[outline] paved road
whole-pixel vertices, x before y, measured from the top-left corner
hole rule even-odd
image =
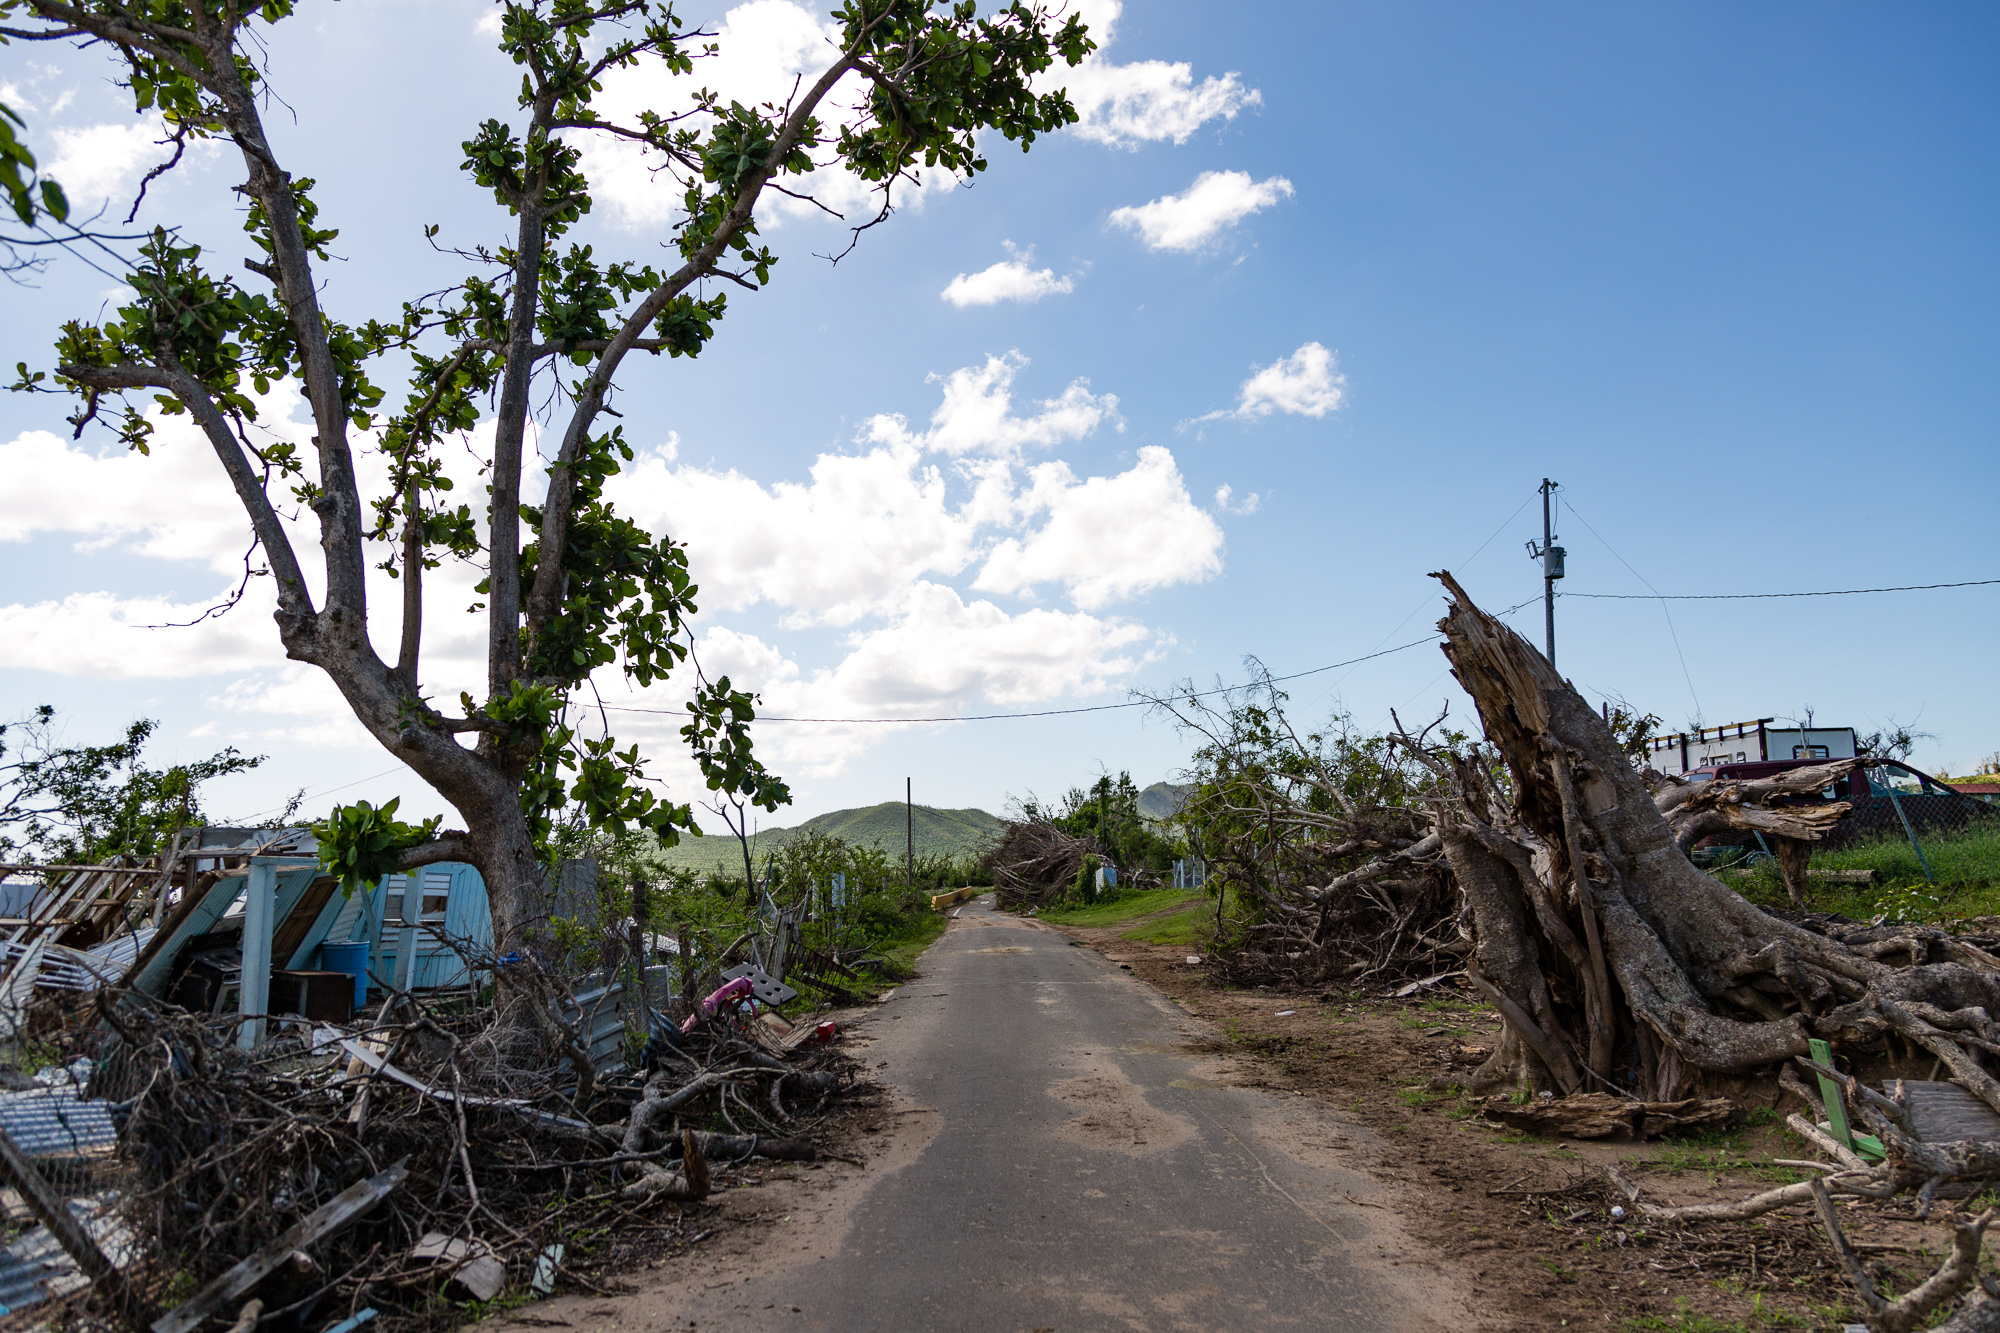
[[[750,1277],[620,1302],[620,1327],[866,1331],[973,1330],[983,1333],[1112,1329],[1346,1330],[1467,1328],[1463,1307],[1410,1251],[1394,1211],[1353,1201],[1390,1198],[1372,1180],[1342,1167],[1342,1143],[1358,1132],[1306,1100],[1223,1085],[1230,1063],[1206,1028],[1102,955],[988,909],[983,900],[964,909],[922,963],[923,975],[866,1018],[854,1036],[876,1077],[898,1090],[908,1124],[900,1154],[886,1151],[838,1222],[814,1224],[834,1239],[765,1265]]]

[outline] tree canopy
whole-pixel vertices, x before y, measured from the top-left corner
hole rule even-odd
[[[652,0],[536,0],[502,3],[498,42],[521,76],[464,135],[462,168],[504,214],[505,239],[455,248],[470,270],[444,292],[410,296],[396,313],[336,314],[329,247],[340,233],[306,173],[282,161],[262,117],[274,100],[265,33],[294,16],[292,0],[212,7],[178,0],[0,0],[0,35],[17,40],[74,40],[116,53],[140,114],[159,114],[175,144],[227,140],[243,158],[244,229],[258,250],[242,278],[214,268],[198,243],[163,228],[146,239],[127,281],[135,296],[108,317],[63,326],[52,371],[21,368],[18,389],[74,394],[77,432],[101,422],[134,450],[147,451],[158,413],[189,416],[210,442],[247,515],[276,590],[278,636],[289,658],[323,669],[365,728],[461,812],[465,829],[399,824],[384,810],[337,812],[320,827],[329,859],[362,877],[442,859],[470,859],[486,876],[502,949],[538,918],[552,832],[565,809],[594,829],[648,829],[668,843],[694,828],[691,805],[656,792],[638,747],[581,726],[571,698],[602,667],[648,686],[688,663],[697,679],[682,732],[709,789],[774,810],[789,794],[751,749],[755,698],[692,662],[689,623],[697,608],[684,548],[614,512],[603,488],[633,455],[611,403],[629,356],[697,358],[728,310],[728,288],[762,291],[779,258],[758,236],[757,209],[768,190],[809,198],[815,170],[845,171],[874,189],[874,216],[850,222],[855,240],[891,213],[897,186],[928,170],[967,176],[985,170],[989,135],[1028,145],[1078,116],[1062,91],[1036,91],[1036,75],[1093,49],[1081,21],[1020,0],[982,15],[974,1],[846,0],[831,14],[841,33],[824,69],[781,102],[746,107],[703,88],[695,74],[714,37]],[[680,196],[667,267],[601,256],[572,235],[593,206],[578,144],[596,134],[639,145]],[[424,576],[449,560],[478,567],[487,646],[484,692],[442,701],[424,687]],[[677,91],[626,122],[604,117],[595,105],[608,73],[643,66]],[[483,421],[492,425],[483,500],[454,496],[440,452]],[[257,433],[260,396],[289,379],[311,407],[309,447]],[[371,565],[399,581],[402,613],[395,650],[378,649],[367,596]],[[290,503],[308,509],[319,525],[317,555],[296,548],[280,516]],[[364,495],[356,450],[377,449],[389,463],[386,483]],[[547,454],[545,496],[526,503],[531,433]]]

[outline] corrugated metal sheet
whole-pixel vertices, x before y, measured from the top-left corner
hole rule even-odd
[[[0,1125],[29,1158],[91,1157],[110,1153],[118,1141],[108,1101],[83,1099],[73,1088],[52,1088],[0,1094]]]
[[[0,1252],[0,1316],[89,1286],[89,1281],[48,1230],[38,1225]],[[136,1256],[132,1234],[115,1212],[115,1196],[108,1194],[89,1199],[74,1199],[68,1205],[108,1259],[117,1267],[126,1268]]]

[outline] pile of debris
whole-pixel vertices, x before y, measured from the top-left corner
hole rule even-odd
[[[609,1062],[580,1078],[555,1041],[509,1028],[495,1011],[462,1012],[404,993],[371,1020],[341,1026],[297,1021],[252,1051],[237,1044],[235,1026],[107,989],[83,1012],[31,1015],[39,1048],[69,1047],[58,1077],[39,1090],[0,1094],[0,1172],[40,1221],[0,1253],[0,1300],[13,1309],[51,1296],[92,1302],[97,1312],[163,1333],[185,1333],[214,1315],[235,1316],[254,1293],[265,1318],[321,1327],[365,1314],[413,1326],[436,1322],[437,1294],[484,1302],[523,1286],[542,1292],[606,1264],[605,1236],[620,1259],[670,1246],[686,1232],[683,1211],[662,1203],[699,1204],[721,1178],[753,1159],[814,1160],[814,1130],[852,1067],[829,1043],[831,1024],[790,1026],[774,1014],[746,1011],[756,974],[729,982],[681,1026],[659,1012],[630,1066]],[[541,1094],[525,1094],[523,1073],[542,1068]]]
[[[72,871],[46,871],[1,926],[0,1037],[0,1314],[38,1305],[36,1317],[165,1333],[188,1333],[211,1318],[351,1333],[365,1322],[440,1328],[458,1321],[453,1303],[594,1283],[589,1276],[699,1239],[702,1202],[718,1185],[768,1162],[821,1157],[826,1119],[854,1078],[830,1022],[790,1024],[776,1010],[797,993],[759,965],[784,969],[784,934],[749,941],[752,959],[705,980],[697,1003],[673,968],[633,954],[574,978],[540,955],[482,956],[462,938],[434,972],[450,985],[400,985],[379,975],[287,970],[332,922],[369,906],[343,903],[311,856],[265,842],[117,870],[78,891]],[[421,959],[391,906],[388,945],[401,930],[405,982]]]
[[[1002,910],[1019,911],[1048,909],[1076,890],[1087,857],[1103,858],[1095,836],[1076,837],[1043,820],[1008,822],[999,840],[984,856],[985,865],[991,872],[998,905]]]

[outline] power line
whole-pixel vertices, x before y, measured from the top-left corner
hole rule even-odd
[[[399,764],[394,767],[377,774],[316,791],[301,793],[301,800],[313,799],[344,790],[363,783],[372,781],[406,769],[407,765]],[[280,812],[285,808],[281,806],[241,818],[249,820],[261,819]]]
[[[1564,592],[1560,596],[1613,600],[1751,600],[1835,596],[2000,585],[2000,579],[1974,581],[1857,589],[1746,594],[1698,594],[1694,595],[1632,594],[1599,594]]]
[[[1668,625],[1671,640],[1676,648],[1676,654],[1683,671],[1684,681],[1688,686],[1698,717],[1702,710],[1676,629],[1673,623],[1670,610],[1666,606],[1662,597],[1662,613]],[[1617,552],[1569,501],[1565,499],[1565,506],[1579,519],[1598,541],[1636,577],[1650,589],[1655,587]],[[1593,597],[1598,595],[1578,594],[1582,596]]]
[[[1027,712],[925,717],[826,718],[759,715],[756,722],[840,724],[845,725],[947,723],[1044,718],[1153,706],[1149,698],[1117,703]],[[1282,676],[1266,678],[1272,684],[1299,679],[1354,665],[1436,641],[1436,635],[1345,661]],[[603,705],[608,710],[634,713],[684,716],[684,710]],[[1225,694],[1244,687],[1234,686],[1184,694],[1175,693],[1174,698],[1192,700]]]
[[[923,717],[827,718],[761,715],[754,720],[762,722],[807,723],[845,725],[890,725],[1036,719],[1153,706],[1154,700],[1141,698],[1118,703],[1025,712]],[[1344,661],[1285,675],[1265,678],[1261,683],[1275,684],[1304,678],[1352,666],[1438,641],[1437,635],[1427,637]],[[685,716],[684,710],[604,704],[605,710],[654,715]],[[1245,686],[1232,686],[1183,694],[1176,691],[1173,698],[1192,700],[1228,694]],[[1525,601],[1493,614],[1503,617],[1529,604]]]

